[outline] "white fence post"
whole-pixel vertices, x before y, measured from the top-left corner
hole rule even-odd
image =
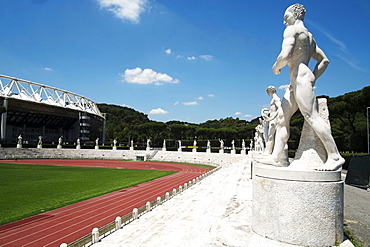
[[[177,190],[175,189],[173,189],[172,194],[172,196],[175,196],[177,194]]]
[[[122,218],[118,216],[117,218],[116,216],[115,223],[115,230],[117,230],[121,228],[122,222]]]
[[[146,212],[149,212],[151,209],[151,203],[148,201],[146,204]]]
[[[157,197],[157,205],[161,205],[161,197]]]
[[[132,212],[132,216],[135,221],[138,217],[138,209],[136,208],[134,208]]]
[[[92,233],[92,244],[97,243],[98,243],[99,239],[99,229],[97,228],[93,228]]]
[[[166,192],[165,197],[166,200],[169,200],[169,192]]]
[[[59,246],[62,247],[67,247],[69,246],[65,243],[63,243]]]

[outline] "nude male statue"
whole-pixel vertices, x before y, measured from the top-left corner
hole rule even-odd
[[[268,131],[266,141],[266,146],[265,153],[268,154],[272,154],[275,142],[276,127],[277,123],[277,118],[279,111],[281,108],[281,103],[280,99],[277,95],[276,92],[276,88],[273,86],[269,86],[266,90],[267,94],[272,98],[270,104],[269,114],[264,116],[263,115],[264,120],[268,123]]]
[[[284,15],[284,23],[286,27],[282,44],[282,49],[272,69],[276,75],[280,74],[281,69],[287,65],[289,66],[290,84],[290,88],[286,93],[282,102],[283,112],[284,118],[281,120],[285,122],[285,129],[279,133],[277,132],[274,149],[272,157],[277,162],[281,162],[274,157],[274,153],[279,152],[283,152],[286,142],[289,137],[289,126],[290,118],[298,107],[305,119],[313,129],[322,142],[327,152],[327,160],[323,166],[317,169],[331,171],[338,170],[344,162],[344,160],[339,153],[331,133],[330,127],[319,115],[317,108],[317,103],[313,88],[317,79],[324,73],[329,63],[329,61],[325,54],[317,45],[312,35],[306,28],[303,22],[306,10],[302,4],[294,4],[287,8]],[[312,72],[309,68],[308,64],[311,57],[318,62]]]

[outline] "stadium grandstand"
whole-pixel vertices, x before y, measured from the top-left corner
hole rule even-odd
[[[1,116],[1,143],[16,143],[19,135],[21,135],[24,143],[36,143],[41,135],[44,143],[56,143],[61,136],[63,138],[63,142],[73,144],[79,138],[82,143],[91,141],[98,137],[104,144],[105,115],[100,112],[95,102],[83,96],[63,90],[33,82],[3,75],[0,75],[0,102],[2,106],[0,110]]]

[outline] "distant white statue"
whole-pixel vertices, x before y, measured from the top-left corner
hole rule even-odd
[[[113,141],[113,149],[112,147],[113,150],[117,150],[117,140],[116,137]]]
[[[262,124],[257,125],[255,129],[256,130],[255,135],[254,142],[255,140],[255,151],[259,152],[263,152],[265,147],[264,148],[265,143],[263,138],[264,132],[264,130]],[[262,119],[260,117],[260,124],[262,121]]]
[[[246,148],[245,144],[245,140],[243,138],[242,143],[242,150],[245,150]]]
[[[81,139],[77,138],[76,143],[76,149],[81,149],[81,145],[80,140]]]
[[[58,142],[57,149],[61,149],[62,148],[63,136],[61,136],[60,138],[59,136]]]
[[[276,88],[273,86],[269,86],[266,90],[268,95],[272,98],[270,104],[270,109],[267,114],[262,116],[267,124],[268,124],[267,133],[266,146],[265,153],[268,154],[272,154],[273,149],[275,142],[276,127],[277,123],[277,118],[278,114],[282,115],[283,113],[281,107],[281,103],[280,99],[277,95],[276,92]]]
[[[235,141],[233,139],[231,143],[232,145],[232,150],[235,150]]]
[[[207,149],[211,149],[211,145],[209,139],[207,142]]]
[[[219,153],[224,153],[224,141],[221,139],[219,139],[220,145]]]
[[[163,143],[162,151],[167,151],[166,148],[166,141],[164,138]]]
[[[149,151],[150,151],[150,144],[151,140],[149,139],[147,139],[147,145],[146,150]]]
[[[220,145],[220,149],[222,149],[223,151],[224,147],[224,141],[221,139],[219,139]]]
[[[267,145],[268,137],[269,121],[267,119],[269,115],[269,109],[265,108],[264,107],[261,111],[262,120],[261,124],[264,130],[263,134],[263,138],[265,143],[265,148]]]
[[[130,142],[130,150],[134,150],[134,142],[132,139]]]
[[[287,157],[282,157],[286,148],[287,141],[289,137],[289,125],[291,116],[299,109],[307,122],[312,128],[324,145],[327,155],[327,159],[323,166],[316,170],[326,170],[331,171],[340,169],[344,160],[339,153],[331,133],[330,127],[320,116],[317,109],[317,101],[313,88],[317,80],[325,71],[329,63],[329,61],[325,54],[318,46],[312,35],[304,25],[304,19],[306,10],[302,4],[294,4],[287,8],[284,15],[284,23],[286,27],[282,44],[282,49],[275,62],[272,69],[276,75],[280,74],[281,69],[287,65],[289,66],[290,84],[290,88],[286,92],[282,101],[283,116],[278,120],[281,127],[277,128],[274,148],[270,160],[266,159],[264,163],[269,163],[275,165],[280,165],[288,162]],[[312,72],[308,66],[308,64],[311,58],[317,61],[315,68]]]
[[[197,150],[197,142],[195,138],[193,142],[193,147],[192,152],[196,152]]]
[[[182,144],[181,140],[178,140],[178,152],[181,152],[182,150]]]
[[[40,136],[39,135],[38,140],[37,148],[42,148],[42,138],[44,137]]]
[[[96,138],[95,143],[96,146],[98,146],[99,140],[99,138]]]
[[[17,143],[16,147],[18,148],[22,148],[22,144],[23,140],[22,142],[22,137],[20,134],[17,139]]]

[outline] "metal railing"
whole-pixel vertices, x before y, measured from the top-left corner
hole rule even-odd
[[[122,217],[116,217],[119,218],[119,223],[117,226],[117,219],[111,223],[98,229],[98,236],[96,237],[93,232],[67,245],[64,244],[64,246],[73,247],[85,247],[90,246],[99,241],[103,238],[116,231],[123,228],[123,227],[141,216],[146,213],[150,211],[154,208],[169,200],[178,194],[194,185],[203,179],[221,168],[220,166],[217,167],[198,177],[178,188],[173,189],[173,191],[169,192],[153,201],[149,202],[145,205],[139,208],[135,208],[132,212]],[[96,229],[95,227],[93,231]]]

